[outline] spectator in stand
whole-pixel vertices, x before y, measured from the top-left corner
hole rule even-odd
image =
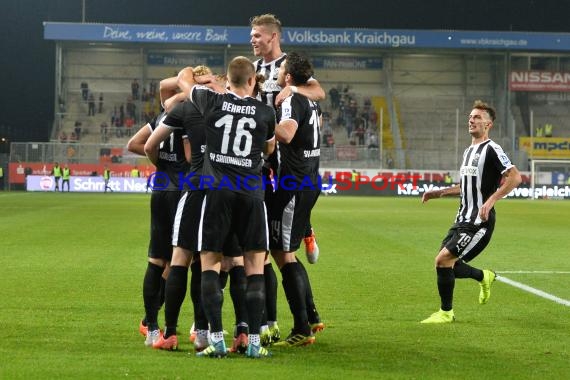
[[[130,98],[127,99],[126,112],[127,117],[134,119],[136,122],[136,106],[132,98],[128,97]]]
[[[75,143],[77,140],[77,135],[75,131],[72,131],[69,138],[69,142],[71,143]]]
[[[125,109],[124,104],[121,104],[120,108],[119,106],[119,118],[117,123],[116,124],[117,128],[119,126],[121,126],[124,124],[125,114]]]
[[[364,145],[365,141],[365,130],[362,123],[361,119],[357,119],[357,125],[355,133],[358,145]]]
[[[155,98],[157,93],[157,83],[153,78],[150,82],[149,87],[149,97],[151,98]]]
[[[138,100],[139,98],[139,90],[140,86],[137,79],[135,78],[131,84],[131,89],[132,99],[134,100]]]
[[[81,131],[82,123],[81,122],[77,120],[74,125],[74,129],[75,135],[76,140],[79,140],[81,137]]]
[[[134,124],[135,123],[133,118],[129,117],[128,116],[125,120],[125,131],[127,136],[130,137],[132,136],[132,131]]]
[[[99,113],[103,113],[103,104],[104,100],[103,93],[100,93],[99,98],[99,107],[98,111]]]
[[[143,102],[147,102],[149,99],[149,94],[146,89],[146,87],[143,87],[142,92],[141,99]]]
[[[67,138],[68,138],[66,133],[64,132],[66,131],[61,131],[59,135],[59,139],[61,143],[65,143],[67,142]]]
[[[113,127],[115,126],[116,118],[117,120],[119,116],[118,115],[117,109],[116,105],[113,109],[113,111],[111,113],[110,119],[110,123],[111,127]]]
[[[87,101],[89,92],[89,87],[87,82],[83,81],[82,83],[81,81],[80,87],[83,101]]]
[[[95,114],[95,99],[93,93],[91,92],[88,97],[88,116],[94,116]]]
[[[329,90],[330,101],[331,103],[331,107],[333,110],[338,109],[340,100],[340,94],[337,88],[335,87],[334,87]]]
[[[389,153],[386,160],[387,160],[387,165],[389,169],[393,169],[394,167],[394,162],[392,157]]]
[[[334,140],[333,131],[330,125],[330,115],[327,113],[323,113],[323,135],[322,142],[325,147],[330,147],[334,146]]]
[[[106,143],[108,140],[108,124],[104,120],[100,125],[100,129],[101,139],[103,143]]]
[[[357,103],[355,99],[350,99],[349,101],[349,105],[345,113],[345,125],[347,132],[347,136],[350,138],[354,129],[357,115],[358,108]]]
[[[376,160],[378,159],[379,146],[378,142],[378,138],[376,134],[372,133],[369,138],[368,145],[368,150],[369,158]]]

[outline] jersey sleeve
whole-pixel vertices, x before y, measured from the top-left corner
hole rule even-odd
[[[284,100],[280,108],[279,116],[277,120],[279,123],[285,120],[295,120],[298,125],[300,121],[299,118],[299,114],[298,110],[300,106],[299,97],[297,97],[293,94]]]
[[[205,114],[204,113],[208,106],[208,100],[211,92],[213,93],[208,87],[200,85],[195,85],[191,91],[191,100],[193,104],[194,104],[201,114]]]
[[[501,146],[495,143],[490,143],[490,152],[492,155],[493,163],[497,170],[502,174],[503,174],[509,169],[514,166],[507,155],[503,150]]]
[[[171,129],[183,129],[184,125],[183,126],[184,114],[184,103],[182,102],[176,105],[166,116],[163,121],[163,124],[167,127]]]

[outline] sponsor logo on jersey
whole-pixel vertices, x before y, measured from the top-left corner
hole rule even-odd
[[[479,174],[479,170],[477,166],[462,166],[460,169],[460,176],[478,176]]]
[[[499,159],[503,165],[504,166],[506,167],[511,165],[511,162],[507,155],[503,153],[499,155]]]
[[[320,148],[316,149],[310,150],[304,150],[304,156],[305,158],[318,157],[320,156]]]

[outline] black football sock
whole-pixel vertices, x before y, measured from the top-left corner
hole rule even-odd
[[[229,273],[229,272],[224,271],[220,271],[219,276],[220,283],[220,287],[221,289],[225,289],[227,284]]]
[[[176,329],[181,307],[185,297],[188,277],[188,268],[184,266],[171,266],[169,275],[166,281],[165,292],[165,320],[166,328],[164,336],[166,338],[176,334]]]
[[[455,278],[469,278],[473,279],[477,281],[482,281],[484,276],[483,271],[477,268],[473,267],[462,261],[458,260],[455,264],[453,269],[455,274]]]
[[[223,331],[222,317],[221,313],[222,299],[222,293],[220,286],[219,276],[217,272],[212,270],[202,271],[201,290],[201,294],[202,306],[209,322],[211,332],[219,332]]]
[[[160,308],[160,284],[162,277],[163,268],[160,266],[149,262],[145,274],[143,281],[143,296],[145,311],[146,314],[144,319],[146,327],[148,325],[150,330],[154,330],[158,329],[158,312]]]
[[[297,260],[298,263],[301,269],[301,273],[305,282],[306,291],[306,306],[309,323],[320,323],[320,317],[317,311],[316,306],[314,302],[312,291],[308,274],[304,266],[301,261]]]
[[[265,293],[266,289],[264,275],[252,275],[247,277],[246,299],[248,320],[249,332],[251,334],[259,334],[260,330],[262,314],[265,303]]]
[[[190,284],[190,291],[192,303],[193,304],[194,320],[195,330],[208,330],[208,321],[201,304],[201,262],[198,260],[194,260],[190,266],[192,274]]]
[[[235,266],[229,271],[230,277],[230,293],[234,307],[234,309],[236,320],[236,326],[243,322],[247,323],[247,309],[246,298],[247,280],[245,272],[244,266]]]
[[[286,263],[281,269],[282,277],[282,283],[289,306],[294,319],[294,327],[293,329],[295,333],[301,333],[306,335],[310,335],[310,329],[308,323],[308,319],[306,305],[306,292],[305,282],[298,262]]]
[[[452,310],[454,286],[455,284],[455,278],[453,268],[449,267],[436,267],[437,275],[437,284],[439,293],[441,300],[441,310],[446,311]]]
[[[165,294],[166,280],[165,278],[161,276],[160,286],[159,303],[159,309],[164,305],[165,299]]]
[[[265,293],[265,317],[263,322],[272,321],[277,321],[277,277],[271,263],[264,265],[264,277],[266,290]]]
[[[304,236],[306,239],[306,237],[310,237],[312,233],[312,226],[310,222],[308,223],[307,224]]]

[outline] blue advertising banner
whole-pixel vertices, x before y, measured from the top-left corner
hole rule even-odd
[[[495,32],[479,31],[390,30],[362,29],[296,28],[284,28],[282,44],[289,45],[332,47],[361,47],[406,48],[479,49],[542,51],[570,51],[570,34],[566,33]],[[103,24],[44,22],[44,38],[51,40],[93,41],[108,42],[136,42],[212,44],[249,44],[251,27],[208,26]]]
[[[311,58],[314,68],[319,69],[348,70],[358,70],[383,69],[383,62],[382,58],[370,57],[330,57],[312,56]]]
[[[211,67],[224,66],[224,59],[223,55],[219,54],[167,54],[150,52],[147,56],[147,65],[170,66],[182,67],[187,66],[205,65]]]

